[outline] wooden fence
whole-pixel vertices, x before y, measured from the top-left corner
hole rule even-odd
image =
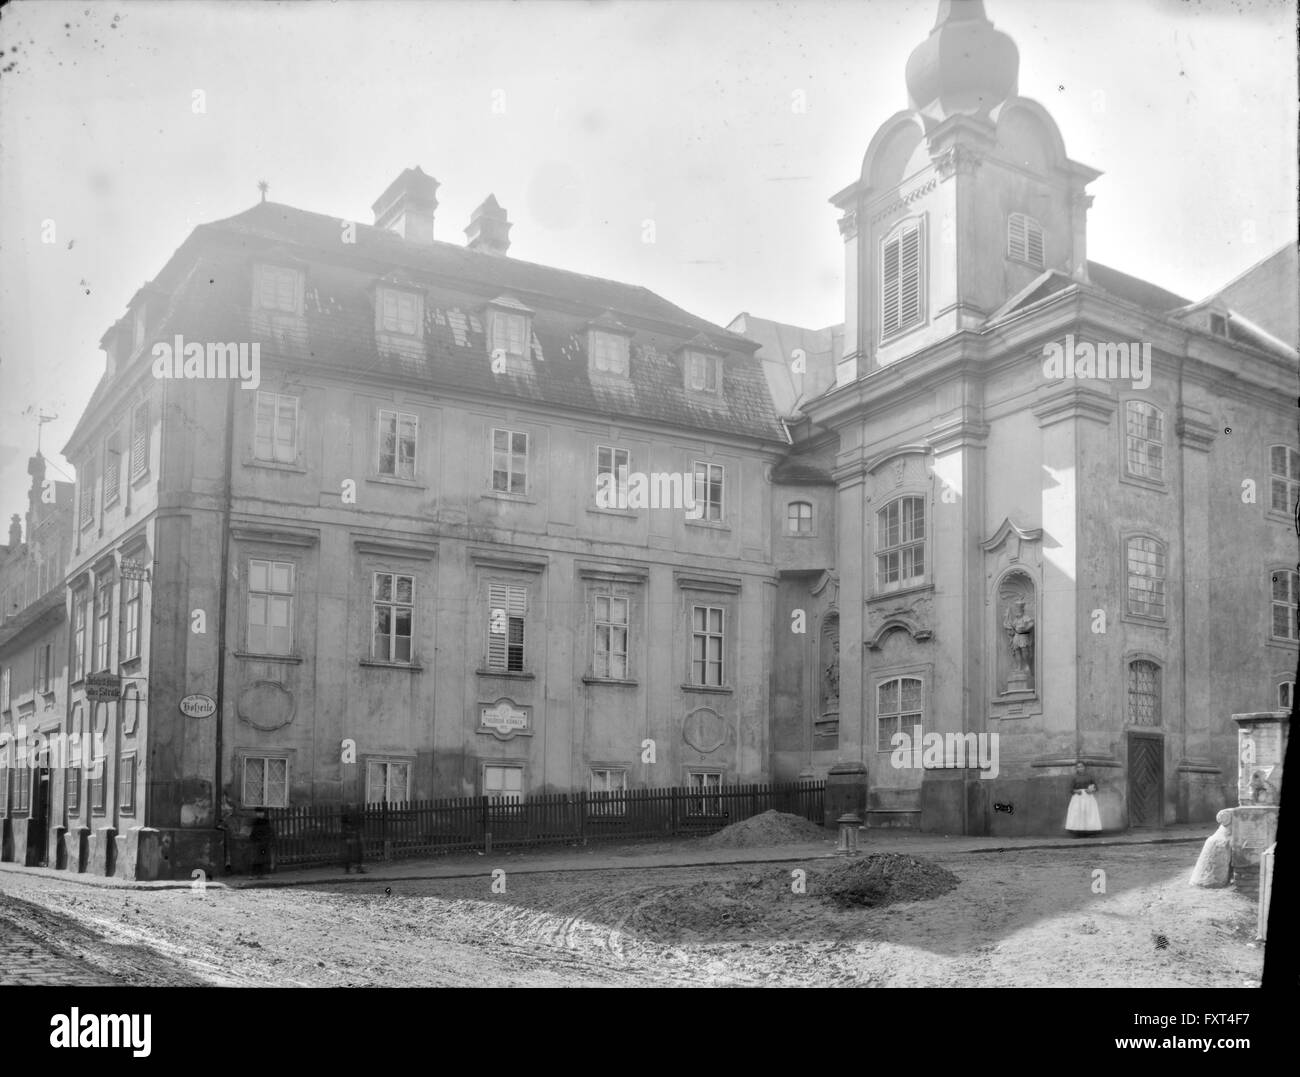
[[[728,786],[706,790],[681,788],[636,789],[619,792],[550,794],[521,799],[476,797],[370,804],[361,809],[364,859],[372,861],[422,857],[443,853],[519,847],[705,835],[773,808],[822,824],[825,782],[787,782]],[[300,867],[343,862],[343,805],[272,808],[267,811],[275,834],[276,861],[280,867]]]

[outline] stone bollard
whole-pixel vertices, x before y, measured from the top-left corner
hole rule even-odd
[[[839,828],[839,843],[836,851],[842,855],[851,856],[857,855],[858,850],[858,831],[862,823],[861,817],[854,812],[847,812],[838,817],[837,821]]]
[[[1260,872],[1259,907],[1257,930],[1257,936],[1260,941],[1266,941],[1275,859],[1276,841],[1262,853]]]
[[[1223,887],[1229,884],[1231,865],[1231,845],[1229,831],[1232,815],[1231,809],[1225,809],[1217,812],[1216,819],[1220,827],[1204,844],[1191,876],[1190,885],[1211,888]]]

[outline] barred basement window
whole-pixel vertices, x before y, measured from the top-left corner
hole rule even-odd
[[[915,727],[923,726],[923,683],[920,679],[911,677],[898,677],[879,683],[877,690],[877,750],[883,752],[894,751],[893,737],[901,732],[912,738]]]
[[[513,672],[524,671],[524,631],[527,594],[525,587],[506,584],[490,584],[489,589],[489,603],[488,668]]]
[[[249,807],[288,807],[288,758],[269,756],[247,756],[244,760],[243,791],[243,804]]]
[[[1144,726],[1159,726],[1161,722],[1161,670],[1155,663],[1144,660],[1137,660],[1130,663],[1128,669],[1128,685],[1129,719],[1132,724]]]
[[[688,785],[694,795],[687,802],[687,814],[692,815],[721,815],[723,810],[720,793],[721,789],[722,775],[721,771],[698,771],[688,774]]]
[[[882,338],[886,338],[918,325],[923,322],[923,232],[921,219],[915,218],[901,223],[892,235],[883,242],[881,253],[881,326]]]
[[[1144,537],[1129,538],[1127,545],[1128,599],[1128,613],[1136,615],[1164,620],[1166,613],[1165,581],[1166,571],[1166,553],[1164,544],[1155,539]]]
[[[490,764],[483,767],[483,793],[485,797],[506,801],[513,805],[521,805],[523,800],[522,791],[523,767],[518,765],[504,765]],[[504,810],[511,811],[511,807],[507,806]]]
[[[1044,244],[1042,227],[1036,219],[1020,213],[1013,213],[1008,218],[1007,241],[1007,257],[1012,260],[1023,262],[1037,268],[1042,268],[1044,264]]]
[[[1127,401],[1126,406],[1126,466],[1128,474],[1159,481],[1163,481],[1163,443],[1164,421],[1163,412],[1158,407],[1142,401]]]
[[[410,764],[406,762],[379,760],[368,760],[367,765],[367,784],[366,797],[367,803],[405,803],[409,798],[409,776]]]
[[[593,768],[590,772],[590,790],[593,796],[589,804],[590,813],[598,815],[624,815],[626,811],[626,801],[619,795],[627,792],[627,770],[619,768]]]

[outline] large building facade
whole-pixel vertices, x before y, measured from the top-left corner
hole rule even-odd
[[[34,825],[29,798],[7,800],[9,857],[150,877],[224,871],[258,807],[750,782],[834,774],[860,789],[869,823],[960,833],[1060,833],[1076,764],[1096,774],[1107,828],[1210,819],[1235,787],[1233,712],[1290,707],[1297,651],[1294,511],[1300,478],[1292,405],[1297,369],[1294,309],[1267,317],[1297,273],[1292,249],[1198,304],[1088,260],[1085,227],[1094,170],[1070,160],[1050,115],[1018,92],[1016,46],[971,1],[948,4],[906,66],[909,107],[886,121],[868,147],[860,175],[835,197],[846,254],[845,324],[812,331],[742,314],[724,330],[643,289],[512,259],[506,213],[490,196],[472,216],[464,246],[434,239],[438,183],[412,168],[379,196],[372,227],[268,202],[195,230],[103,339],[108,367],[64,453],[79,472],[62,593],[42,627],[65,625],[53,660],[65,670],[54,723],[102,747],[103,766],[51,782],[47,814]],[[897,736],[921,730],[996,744],[996,768],[899,758]],[[122,700],[99,703],[88,688],[104,672],[121,676]],[[36,645],[25,628],[0,647]]]

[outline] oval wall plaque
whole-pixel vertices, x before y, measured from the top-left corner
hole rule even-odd
[[[280,683],[261,679],[244,688],[238,699],[237,712],[241,720],[261,731],[274,731],[290,723],[293,719],[296,706],[294,695]]]
[[[216,712],[216,701],[205,694],[191,694],[184,697],[179,704],[180,711],[188,717],[197,718],[207,718]]]

